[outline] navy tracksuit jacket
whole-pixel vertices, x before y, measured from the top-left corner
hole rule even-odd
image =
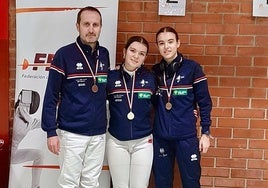
[[[54,56],[53,61],[50,67],[48,80],[44,98],[44,102],[42,116],[42,129],[47,132],[47,137],[55,136],[57,135],[56,130],[58,128],[70,132],[83,135],[92,136],[106,133],[107,122],[106,111],[106,91],[107,77],[110,66],[109,54],[108,50],[97,43],[96,49],[93,53],[90,46],[82,44],[79,36],[76,41],[59,49]],[[90,71],[89,67],[77,45],[81,48],[90,64],[93,72],[95,72],[97,58],[99,61],[97,69],[96,82],[98,86],[98,92],[94,93],[91,88],[93,84],[93,76]]]
[[[152,97],[155,93],[156,87],[156,80],[153,74],[146,69],[146,68],[142,66],[136,70],[134,91],[133,98],[133,103],[132,110],[136,117],[132,120],[127,119],[127,115],[130,111],[127,96],[132,94],[126,92],[123,80],[123,74],[125,79],[128,90],[130,92],[132,85],[132,78],[129,74],[125,72],[122,67],[118,70],[110,71],[108,77],[107,90],[109,103],[110,115],[109,127],[108,130],[110,134],[119,140],[124,141],[142,138],[151,134],[152,132],[151,114],[152,106]]]

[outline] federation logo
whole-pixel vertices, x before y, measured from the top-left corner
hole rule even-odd
[[[38,70],[38,67],[45,67],[45,70],[48,71],[51,63],[54,57],[54,54],[37,53],[36,52],[33,63],[29,63],[31,62],[26,58],[24,58],[22,64],[18,66],[21,66],[23,71],[24,70],[25,70],[31,67],[33,68],[31,69],[35,71]]]
[[[181,80],[182,78],[183,80],[184,76],[179,75],[176,77],[176,81],[178,84]]]
[[[142,79],[140,83],[143,88],[147,83],[148,85],[148,81],[147,81],[143,79]]]
[[[105,70],[104,69],[105,64],[100,61],[100,62],[99,66],[101,70]]]

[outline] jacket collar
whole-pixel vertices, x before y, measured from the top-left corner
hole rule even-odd
[[[87,53],[91,53],[92,51],[92,50],[91,46],[84,44],[82,42],[79,36],[78,36],[76,40],[79,45],[83,51]],[[93,53],[96,52],[97,49],[99,49],[99,43],[97,40],[96,47],[97,48],[95,48]]]

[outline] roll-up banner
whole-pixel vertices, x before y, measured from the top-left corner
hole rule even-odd
[[[75,24],[77,14],[80,8],[87,6],[93,6],[99,9],[102,15],[103,23],[100,39],[99,38],[100,45],[104,46],[110,51],[111,67],[115,65],[118,4],[118,0],[16,0],[16,81],[13,128],[11,158],[9,181],[9,188],[28,188],[43,187],[56,188],[59,171],[58,158],[47,149],[47,141],[46,134],[40,127],[41,123],[42,105],[48,74],[48,69],[56,51],[61,47],[75,41],[78,34]],[[110,188],[110,177],[108,169],[107,160],[105,159],[102,173],[100,177],[100,188]]]
[[[9,44],[8,31],[9,21],[8,17],[9,13],[9,1],[0,1],[0,23],[1,27],[0,32],[0,58],[1,62],[0,75],[1,75],[0,82],[0,120],[0,180],[1,184],[0,187],[8,187],[9,168],[10,154],[9,149],[10,145],[9,122]]]

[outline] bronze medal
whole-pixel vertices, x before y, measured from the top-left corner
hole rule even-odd
[[[129,112],[127,115],[127,117],[129,120],[133,120],[135,116],[133,112]]]
[[[171,110],[172,106],[173,105],[169,102],[167,102],[165,106],[165,107],[167,110]]]
[[[98,91],[98,87],[95,83],[92,87],[92,91],[95,93],[99,92]]]
[[[95,73],[93,72],[92,68],[85,55],[78,43],[76,41],[76,44],[78,48],[83,56],[87,64],[91,74],[93,78],[94,83],[91,89],[93,91],[91,92],[97,93],[98,91],[98,86],[96,84],[96,77],[99,65],[99,60],[98,58],[99,54],[99,50],[97,50],[96,62],[96,66]]]

